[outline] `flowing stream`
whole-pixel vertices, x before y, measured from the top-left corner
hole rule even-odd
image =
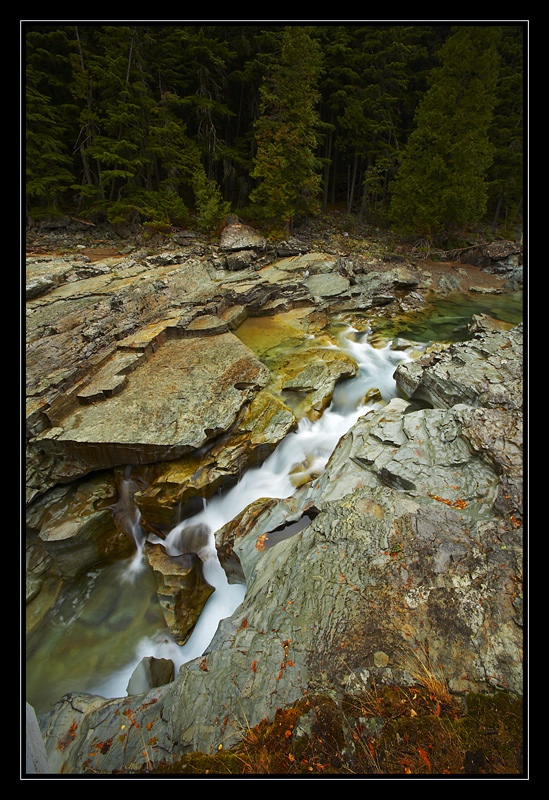
[[[480,310],[456,306],[441,308],[427,321],[421,317],[402,334],[411,344],[400,350],[393,349],[392,341],[396,331],[380,325],[376,334],[368,327],[360,331],[352,325],[339,323],[337,343],[354,358],[359,368],[356,376],[337,385],[330,405],[317,422],[303,418],[295,431],[289,434],[260,467],[249,469],[236,485],[213,496],[199,513],[175,526],[164,542],[168,554],[177,554],[186,528],[199,524],[207,527],[210,534],[198,553],[203,562],[205,579],[215,587],[190,638],[184,646],[178,646],[167,631],[156,595],[154,579],[142,554],[143,536],[137,511],[132,503],[133,490],[130,474],[126,475],[119,503],[126,513],[136,541],[136,556],[93,569],[72,584],[56,603],[45,627],[43,641],[36,645],[27,663],[27,699],[40,714],[67,691],[83,691],[107,697],[125,696],[130,675],[144,656],[173,659],[176,673],[181,665],[201,655],[213,638],[220,620],[232,614],[245,598],[245,586],[229,583],[217,557],[214,542],[214,533],[255,500],[262,497],[285,498],[297,491],[289,475],[295,465],[306,460],[310,470],[317,474],[323,469],[339,440],[363,414],[378,404],[363,401],[370,389],[379,389],[383,403],[397,395],[397,389],[392,376],[398,364],[409,360],[425,349],[432,340],[441,340],[437,326],[446,326],[446,341],[456,332],[458,315],[461,323]],[[509,322],[520,322],[521,312],[517,308]]]
[[[368,331],[360,332],[350,326],[344,328],[338,337],[340,346],[352,355],[359,367],[356,377],[337,385],[331,403],[318,422],[303,418],[298,425],[259,467],[247,470],[236,485],[227,491],[221,491],[205,502],[202,510],[174,527],[163,543],[169,554],[176,555],[182,552],[185,541],[185,530],[205,525],[209,532],[208,540],[197,552],[203,563],[204,577],[215,589],[206,604],[189,640],[181,647],[164,635],[145,637],[139,642],[133,659],[121,669],[92,688],[93,693],[111,697],[125,695],[130,674],[144,654],[174,660],[176,672],[183,663],[202,655],[215,633],[220,620],[231,615],[245,598],[245,585],[229,584],[217,557],[214,539],[215,532],[258,498],[287,498],[297,490],[289,477],[294,464],[307,460],[310,471],[321,472],[342,435],[346,433],[359,417],[376,403],[361,403],[370,388],[378,388],[385,402],[396,394],[396,386],[392,376],[398,364],[411,358],[406,352],[393,350],[388,342],[384,347],[373,347],[368,341]],[[135,572],[140,562],[138,553],[129,566]]]

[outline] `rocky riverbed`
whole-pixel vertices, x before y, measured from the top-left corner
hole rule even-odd
[[[292,495],[255,501],[214,532],[219,561],[232,582],[245,586],[245,596],[235,613],[221,623],[207,651],[185,663],[174,677],[148,662],[124,699],[70,692],[39,718],[51,772],[109,771],[171,758],[196,749],[210,752],[237,740],[244,724],[253,725],[311,692],[339,697],[371,682],[411,684],[417,664],[441,672],[450,691],[522,691],[522,327],[477,314],[471,321],[471,338],[405,360],[394,370],[398,396],[371,406],[340,440],[324,469],[296,475]],[[507,296],[521,286],[520,246],[509,242],[474,253],[470,263],[419,262],[400,254],[385,260],[340,238],[317,250],[308,236],[273,246],[235,219],[214,244],[181,235],[147,253],[140,245],[95,261],[89,244],[76,256],[74,222],[62,234],[71,237],[71,254],[38,253],[36,231],[27,261],[27,620],[30,643],[66,584],[101,561],[135,550],[134,522],[150,541],[139,541],[154,574],[165,621],[179,643],[187,639],[211,590],[202,570],[200,530],[185,555],[170,556],[162,543],[178,520],[190,517],[204,500],[266,458],[303,419],[319,420],[341,381],[356,375],[358,363],[337,345],[334,316],[363,326],[428,313],[433,295],[467,291],[473,297]],[[269,544],[269,534],[301,519],[300,531]],[[131,509],[122,503],[128,465],[135,483]],[[137,730],[147,730],[145,749]]]

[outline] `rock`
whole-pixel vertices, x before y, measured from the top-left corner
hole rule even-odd
[[[228,254],[225,260],[225,265],[228,270],[234,271],[247,269],[253,264],[257,257],[254,251],[246,250],[240,250],[236,252]]]
[[[64,463],[68,462],[87,471],[125,464],[141,464],[171,459],[202,446],[210,439],[231,428],[242,406],[268,381],[269,371],[231,332],[217,335],[168,340],[135,371],[128,375],[124,391],[106,396],[102,403],[81,406],[64,418],[61,425],[39,434],[30,445]]]
[[[147,542],[145,546],[145,554],[154,573],[157,584],[157,592],[167,626],[176,642],[182,645],[188,640],[207,600],[215,589],[205,581],[202,570],[202,562],[196,554],[186,554],[178,556],[171,556],[166,553],[162,545],[154,545]]]
[[[413,400],[421,400],[440,408],[448,408],[459,402],[475,406],[514,408],[518,402],[522,406],[522,325],[518,325],[506,335],[497,330],[480,332],[471,341],[428,354],[414,361],[398,366],[394,377],[400,390]]]
[[[237,251],[255,249],[263,249],[266,243],[264,238],[256,231],[238,220],[232,220],[223,230],[221,234],[219,244],[222,251]]]
[[[175,530],[170,538],[170,552],[177,554],[196,554],[203,561],[211,552],[209,528],[203,524],[195,524],[183,528],[180,530]]]
[[[43,549],[49,560],[49,569],[57,576],[65,580],[71,580],[84,570],[108,557],[125,552],[134,544],[129,532],[117,527],[110,508],[116,501],[116,490],[114,477],[101,475],[69,488],[59,488],[42,497],[27,513],[27,528],[38,536],[34,548]]]
[[[470,332],[474,334],[487,332],[497,330],[508,330],[513,327],[511,324],[493,318],[486,314],[474,314],[469,325]]]
[[[26,740],[25,744],[26,758],[25,770],[26,774],[47,774],[50,772],[46,753],[35,712],[31,705],[26,702]]]
[[[136,695],[144,693],[153,688],[165,685],[173,681],[175,673],[173,660],[169,659],[150,657],[144,657],[139,663],[131,675],[127,688],[127,695]]]
[[[441,675],[452,692],[505,690],[521,693],[522,459],[522,326],[505,332],[483,318],[474,321],[473,339],[400,366],[395,376],[404,396],[368,413],[340,441],[322,475],[306,475],[291,498],[259,500],[214,534],[219,556],[232,582],[247,583],[246,597],[233,616],[222,621],[206,653],[184,665],[171,683],[160,685],[136,684],[141,697],[110,699],[75,693],[63,697],[39,720],[52,771],[70,773],[131,769],[197,749],[212,752],[241,738],[243,725],[253,725],[311,692],[323,693],[336,698],[372,682],[411,685],[423,667]],[[96,262],[93,275],[74,263],[28,304],[30,477],[29,596],[48,590],[54,598],[58,581],[52,570],[68,576],[73,571],[64,548],[69,541],[81,541],[86,564],[93,557],[85,535],[87,522],[102,527],[108,512],[119,536],[112,508],[117,494],[90,492],[86,501],[77,497],[76,486],[55,485],[107,464],[171,459],[151,468],[152,482],[136,496],[144,517],[170,524],[178,502],[189,508],[219,481],[230,479],[281,439],[298,416],[280,398],[306,399],[310,409],[330,396],[334,383],[357,368],[330,349],[282,357],[268,340],[283,308],[285,325],[297,313],[299,326],[288,325],[276,347],[295,334],[303,344],[315,310],[317,331],[326,310],[360,308],[395,299],[402,309],[418,279],[400,267],[391,272],[291,245],[292,257],[251,270],[223,272],[223,259],[235,256],[255,267],[256,241],[240,228],[215,257],[174,255]],[[185,641],[212,590],[203,577],[204,531],[187,529],[178,545],[183,554],[170,557],[159,544],[145,544],[168,625],[178,641]],[[229,331],[246,316],[262,313],[271,324],[260,356]],[[135,724],[150,732],[145,754]],[[74,527],[74,537],[65,536],[65,509]],[[293,535],[274,535],[296,522]]]
[[[299,488],[291,498],[258,501],[215,535],[219,547],[235,567],[237,558],[247,586],[246,597],[233,616],[222,621],[205,654],[182,667],[173,683],[145,694],[133,718],[142,727],[152,723],[151,735],[158,735],[163,749],[147,755],[154,760],[195,750],[211,752],[239,741],[243,727],[230,716],[239,714],[250,727],[310,693],[328,694],[337,700],[374,682],[412,686],[426,670],[441,679],[452,693],[501,690],[522,693],[522,635],[521,626],[522,534],[519,515],[499,516],[497,502],[519,474],[521,383],[510,379],[506,406],[496,406],[484,386],[497,353],[508,353],[507,376],[520,372],[520,330],[493,332],[434,355],[446,361],[424,363],[424,371],[465,360],[475,405],[450,402],[455,390],[445,392],[443,406],[420,409],[402,397],[364,415],[340,441],[320,478]],[[68,773],[81,771],[90,750],[83,745],[92,730],[101,741],[113,740],[108,752],[99,754],[93,768],[107,771],[144,760],[141,745],[128,738],[118,741],[120,715],[128,708],[124,700],[107,701],[75,695],[60,701],[40,722],[50,758]],[[311,522],[270,548],[263,546],[270,532],[310,514]],[[58,741],[68,741],[62,754],[56,746]],[[518,493],[506,501],[519,504]]]
[[[72,480],[86,473],[88,457],[93,469],[116,463],[131,463],[176,457],[181,451],[179,442],[141,441],[131,433],[133,427],[141,430],[140,410],[155,415],[165,434],[173,430],[173,422],[160,395],[176,391],[170,406],[179,407],[180,376],[174,382],[174,363],[158,370],[158,390],[153,403],[150,358],[164,361],[164,347],[174,350],[174,360],[186,358],[185,345],[173,343],[179,339],[212,337],[232,330],[246,315],[275,314],[304,307],[318,311],[369,307],[392,300],[395,289],[403,296],[416,281],[404,267],[378,273],[360,263],[321,252],[307,252],[300,246],[293,255],[272,263],[277,253],[268,253],[245,274],[223,272],[217,267],[226,257],[244,259],[249,266],[251,255],[264,245],[263,239],[232,219],[215,254],[203,247],[150,254],[135,249],[133,256],[118,256],[91,261],[86,257],[30,257],[26,265],[30,299],[26,302],[27,359],[28,499],[32,499],[58,482]],[[123,441],[116,429],[116,417],[129,398],[128,414],[118,417],[129,437]],[[226,430],[211,420],[211,431]],[[143,399],[134,387],[143,386]],[[90,431],[97,429],[97,442]],[[113,401],[117,394],[121,405]]]
[[[201,315],[193,319],[185,326],[184,333],[185,336],[198,335],[214,335],[224,333],[229,330],[229,326],[227,322],[216,315]]]
[[[480,250],[476,255],[474,263],[487,269],[494,268],[497,270],[498,264],[512,269],[518,266],[522,255],[522,242],[502,241],[497,241],[492,243],[481,246]]]
[[[209,498],[225,482],[240,475],[252,464],[259,464],[298,423],[293,411],[277,397],[264,388],[257,393],[251,403],[244,406],[231,432],[218,438],[202,453],[192,453],[167,463],[156,470],[156,475],[148,487],[135,495],[135,500],[144,519],[154,525],[171,527],[183,518],[202,508],[203,500]]]
[[[320,274],[310,276],[306,281],[306,285],[308,289],[313,297],[325,298],[329,297],[338,296],[348,292],[350,285],[349,279],[338,273]]]
[[[355,361],[345,353],[336,349],[322,349],[312,348],[303,352],[292,355],[279,366],[279,379],[283,397],[296,396],[301,400],[295,407],[299,417],[304,415],[313,420],[318,419],[330,402],[336,384],[344,378],[352,377],[356,374],[358,367]]]

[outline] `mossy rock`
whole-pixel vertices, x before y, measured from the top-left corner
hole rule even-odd
[[[457,705],[453,713],[436,708],[436,713],[422,713],[420,708],[416,713],[413,707],[401,707],[399,715],[388,720],[379,739],[371,745],[383,774],[436,774],[451,775],[484,774],[489,775],[522,774],[522,742],[523,718],[522,699],[501,692],[488,695],[474,694],[467,695],[464,709]]]

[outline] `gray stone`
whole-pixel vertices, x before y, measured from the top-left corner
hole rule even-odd
[[[26,751],[26,774],[46,774],[50,773],[46,752],[34,709],[26,702],[26,739],[25,743]]]
[[[463,403],[474,406],[516,408],[522,406],[522,325],[518,325],[507,334],[496,329],[490,331],[483,329],[469,342],[453,345],[441,351],[427,354],[414,361],[398,366],[394,376],[396,383],[403,393],[414,400],[421,400],[439,408],[448,408],[458,403]]]
[[[326,297],[338,296],[345,293],[349,290],[350,284],[349,280],[345,277],[336,272],[329,274],[318,274],[310,276],[306,281],[306,285],[310,292],[315,297],[327,298]]]
[[[144,657],[139,663],[133,672],[128,683],[127,690],[127,695],[135,695],[142,694],[153,688],[161,686],[170,683],[174,678],[174,662],[170,659],[150,657]]]
[[[124,391],[108,396],[99,404],[81,406],[64,418],[60,426],[48,430],[36,437],[31,445],[60,459],[84,465],[88,471],[124,464],[140,464],[172,459],[201,446],[207,441],[232,426],[241,408],[268,381],[269,372],[246,346],[230,332],[217,335],[168,340],[136,371],[128,375]]]
[[[257,248],[262,249],[265,245],[265,240],[257,231],[239,221],[235,221],[225,227],[221,234],[219,244],[221,249],[227,251],[246,250],[252,248]]]

